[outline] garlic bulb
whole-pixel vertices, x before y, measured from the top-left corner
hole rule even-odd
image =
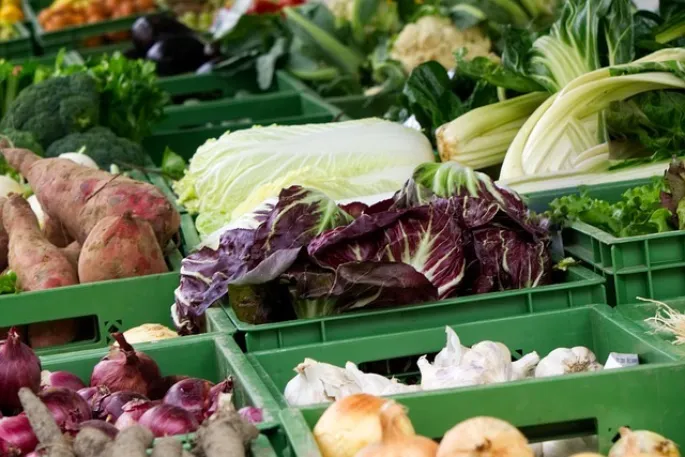
[[[408,385],[401,383],[394,378],[392,378],[390,384],[381,392],[380,396],[384,396],[401,394],[410,393],[421,391],[421,386],[417,385]]]
[[[483,370],[478,368],[470,367],[438,367],[428,362],[426,356],[423,356],[416,362],[421,374],[421,389],[425,391],[470,386],[484,384],[483,377]]]
[[[455,331],[450,327],[446,326],[447,341],[446,345],[436,356],[434,360],[433,365],[437,367],[452,367],[459,366],[463,354],[469,349],[462,346],[459,338]]]
[[[598,444],[597,435],[582,437],[542,442],[543,457],[567,457],[573,454],[584,452],[590,452],[598,449],[599,445]]]
[[[465,369],[470,368],[480,372],[482,382],[486,384],[504,382],[511,380],[512,370],[511,354],[508,348],[501,343],[489,341],[483,341],[474,345],[461,359],[461,367]]]
[[[653,457],[680,457],[680,454],[675,444],[670,440],[654,432],[643,430],[633,431],[625,427],[619,428],[620,438],[611,448],[608,455],[610,457],[632,457],[641,453],[648,454]]]
[[[528,446],[528,442],[524,435],[515,427],[505,421],[489,417],[475,417],[459,423],[445,434],[438,449],[437,457],[534,457],[533,450]]]
[[[359,392],[360,388],[344,369],[325,363],[320,363],[312,359],[307,358],[294,369],[297,375],[289,381],[285,388],[284,395],[289,405],[296,406],[301,406],[329,402]]]
[[[514,381],[533,377],[537,366],[540,360],[540,358],[537,352],[534,351],[525,355],[518,360],[512,363],[512,371],[510,380]]]
[[[380,414],[380,419],[382,431],[382,442],[367,446],[357,453],[355,457],[434,457],[439,446],[433,441],[427,438],[416,435],[408,435],[403,428],[403,423],[406,419],[406,414],[403,408],[398,404],[392,401],[388,401],[381,409]]]
[[[535,378],[556,376],[575,373],[602,370],[602,365],[598,363],[594,354],[588,349],[584,347],[575,347],[570,349],[566,348],[557,348],[539,362],[536,368],[535,373]]]
[[[354,394],[332,404],[320,418],[314,428],[313,433],[323,457],[354,457],[357,453],[368,445],[380,442],[383,436],[380,415],[382,406],[389,401],[367,394]],[[395,435],[415,436],[413,427],[407,416],[394,417],[394,425]]]
[[[373,395],[380,396],[384,390],[392,384],[391,380],[381,375],[369,373],[370,374],[364,373],[352,362],[347,362],[345,368],[347,373],[355,382],[359,387],[361,392]]]

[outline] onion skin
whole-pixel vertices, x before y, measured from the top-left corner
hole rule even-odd
[[[355,394],[337,401],[330,406],[320,418],[313,430],[316,441],[323,457],[354,457],[357,453],[368,445],[380,442],[383,436],[380,415],[381,408],[388,400],[366,394]],[[405,416],[404,420],[400,420],[397,426],[401,433],[412,437],[416,434],[409,419]]]
[[[125,391],[120,391],[118,392],[110,393],[94,399],[91,405],[93,412],[93,416],[97,419],[101,419],[110,423],[115,423],[123,412],[123,406],[128,403],[134,400],[143,400],[148,401],[148,398],[141,394],[135,392]]]
[[[119,344],[119,348],[114,349],[95,366],[91,375],[90,386],[97,386],[103,385],[109,388],[111,392],[124,391],[131,391],[147,396],[153,385],[158,382],[161,376],[158,366],[150,357],[141,352],[137,352],[126,341],[121,333],[111,334]]]
[[[0,419],[0,455],[6,456],[19,455],[24,455],[33,451],[38,446],[38,440],[32,429],[28,419],[24,414],[19,416],[7,417]]]
[[[438,448],[437,457],[488,457],[492,456],[511,457],[534,457],[534,453],[524,435],[515,427],[505,421],[489,417],[475,417],[459,423],[445,434]]]
[[[7,338],[0,348],[0,409],[13,410],[21,408],[18,396],[18,392],[21,387],[28,387],[35,393],[39,391],[41,378],[41,365],[40,361],[33,351],[28,346],[21,342],[21,337],[14,327],[9,330]]]
[[[234,383],[232,377],[229,376],[223,381],[217,384],[211,388],[209,395],[209,406],[205,413],[205,418],[209,417],[215,413],[218,409],[219,405],[219,399],[222,393],[223,394],[233,393]]]
[[[87,402],[78,394],[74,391],[64,388],[48,388],[37,395],[50,411],[58,425],[64,431],[77,431],[80,423],[92,419],[92,414],[91,409]]]
[[[140,418],[138,423],[152,431],[155,437],[160,437],[177,435],[191,433],[198,429],[199,425],[193,414],[179,407],[166,404],[161,404],[145,412]]]
[[[89,420],[79,424],[79,431],[85,428],[91,427],[100,430],[112,439],[115,438],[119,431],[115,426],[110,423],[100,420]]]
[[[263,422],[263,411],[259,408],[249,406],[241,408],[238,412],[242,417],[249,422],[253,424],[258,424]]]
[[[172,375],[174,376],[161,377],[158,381],[152,384],[148,397],[152,400],[162,400],[168,391],[172,386],[178,382],[190,378],[187,376]]]
[[[140,418],[146,412],[161,403],[157,401],[133,400],[123,406],[123,413],[117,420],[114,425],[118,430],[122,430],[130,426],[137,424]]]
[[[638,430],[634,431],[626,427],[621,427],[619,430],[620,438],[612,447],[609,452],[609,457],[632,457],[641,454],[647,454],[654,457],[681,457],[678,449],[674,442],[656,433],[645,430]]]
[[[77,391],[78,394],[87,401],[89,405],[93,408],[93,401],[97,401],[100,397],[101,398],[110,393],[109,389],[105,386],[98,386],[94,387],[86,387]]]
[[[210,408],[210,393],[214,384],[208,381],[197,378],[189,378],[173,384],[164,397],[163,403],[179,407],[191,413],[200,424],[205,419],[205,412]]]
[[[407,419],[406,413],[403,407],[393,401],[388,401],[381,409],[380,414],[380,418],[382,430],[382,442],[367,446],[357,453],[355,457],[381,457],[390,456],[413,457],[435,457],[438,449],[438,444],[431,440],[422,436],[414,435],[407,435],[403,428],[403,424]]]
[[[41,372],[41,389],[53,387],[60,387],[75,391],[78,391],[86,387],[84,383],[74,374],[64,371],[51,372],[46,370]]]

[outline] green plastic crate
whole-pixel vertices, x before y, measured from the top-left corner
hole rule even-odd
[[[30,32],[25,25],[19,22],[13,25],[18,35],[16,37],[8,40],[0,41],[0,58],[7,59],[17,59],[29,57],[33,55],[33,47]]]
[[[159,86],[171,95],[173,100],[193,98],[203,100],[212,100],[230,98],[236,98],[249,95],[254,95],[265,92],[259,89],[257,82],[257,77],[254,71],[248,71],[229,77],[224,75],[220,72],[201,74],[189,74],[159,78]],[[266,92],[298,92],[297,88],[293,86],[291,80],[283,73],[278,72],[274,79],[273,86]]]
[[[569,308],[590,304],[605,302],[604,279],[581,267],[571,267],[565,277],[564,282],[542,287],[490,293],[448,299],[433,303],[372,311],[358,311],[325,318],[301,319],[270,324],[251,325],[240,321],[232,308],[226,306],[226,311],[233,322],[248,352],[294,347],[303,345],[327,343],[347,339],[433,327],[449,322],[454,323],[467,322]]]
[[[179,273],[182,257],[193,248],[198,241],[198,236],[192,222],[185,221],[181,229],[181,245],[167,254],[167,262],[171,271],[168,273],[92,283],[47,290],[8,295],[0,295],[0,328],[75,318],[81,321],[79,326],[82,330],[75,341],[71,343],[37,350],[41,354],[47,354],[103,347],[111,343],[110,332],[123,331],[145,323],[159,323],[174,328],[169,309],[174,301],[174,291],[178,287],[180,278]],[[144,180],[144,176],[133,174],[135,178]]]
[[[607,452],[620,426],[652,430],[685,444],[685,432],[681,425],[685,415],[685,403],[678,388],[685,380],[685,364],[679,363],[676,355],[654,341],[650,335],[633,331],[633,326],[605,304],[473,323],[453,325],[452,321],[442,321],[454,327],[463,344],[469,346],[483,340],[499,341],[507,345],[515,358],[534,350],[543,357],[557,347],[585,346],[593,350],[601,362],[605,362],[609,352],[637,353],[643,365],[637,367],[481,386],[407,394],[395,397],[406,406],[417,433],[437,440],[457,422],[476,416],[492,416],[506,420],[519,427],[534,441],[539,441],[594,434],[598,435],[601,452]],[[415,376],[415,364],[407,365],[407,360],[415,360],[423,354],[434,354],[446,345],[444,326],[434,328],[401,332],[287,349],[252,353],[247,356],[281,405],[286,406],[282,393],[287,383],[294,376],[293,368],[306,357],[340,366],[351,360],[363,370],[404,379]],[[312,428],[328,404],[299,408]]]
[[[166,111],[167,117],[157,125],[154,134],[144,140],[143,145],[155,163],[160,163],[163,153],[167,146],[187,160],[194,155],[198,147],[210,139],[218,138],[226,132],[250,128],[256,125],[287,125],[330,122],[339,117],[341,113],[335,108],[310,94],[286,93],[270,93],[239,98],[212,101],[189,105],[169,106]]]
[[[640,236],[617,238],[597,228],[582,222],[575,222],[568,228],[563,230],[562,235],[565,251],[570,255],[585,262],[599,274],[607,279],[607,296],[611,305],[633,304],[638,296],[647,298],[666,299],[685,296],[685,283],[682,279],[685,274],[685,231],[676,231]],[[625,190],[651,182],[648,180],[635,180],[624,182],[593,186],[583,187],[592,197],[616,202]],[[580,192],[580,189],[544,193],[525,196],[532,203],[531,207],[539,211],[547,209],[549,202],[558,197]]]
[[[149,343],[143,343],[135,345],[136,350],[144,352],[157,362],[163,376],[180,375],[202,378],[216,383],[224,379],[229,375],[233,377],[235,386],[233,400],[237,408],[245,406],[255,406],[263,409],[264,422],[259,425],[260,429],[267,430],[278,426],[278,413],[280,408],[234,341],[227,335],[201,335]],[[64,370],[75,374],[88,384],[94,366],[109,352],[107,348],[76,353],[41,357],[42,369],[52,371]]]
[[[86,46],[85,41],[90,38],[99,37],[112,32],[130,31],[132,24],[143,14],[138,14],[127,17],[108,20],[96,23],[66,28],[58,31],[48,32],[43,29],[38,20],[39,13],[50,6],[54,0],[31,0],[24,3],[24,8],[33,28],[37,44],[44,54],[56,54],[62,47],[71,50],[84,50],[91,54],[107,52],[109,45],[90,47]],[[121,45],[120,42],[114,45]]]

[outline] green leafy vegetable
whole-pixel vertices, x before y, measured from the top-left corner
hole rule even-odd
[[[0,295],[7,294],[13,294],[18,292],[17,281],[17,277],[15,272],[8,270],[1,274],[0,275]]]
[[[183,158],[172,150],[167,146],[164,152],[161,165],[161,171],[172,179],[177,180],[183,178],[187,164]]]

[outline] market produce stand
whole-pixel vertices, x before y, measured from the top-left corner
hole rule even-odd
[[[456,427],[483,416],[504,420],[511,429],[473,429],[476,456],[493,447],[526,449],[513,457],[572,457],[573,452],[550,451],[556,442],[618,457],[632,430],[660,450],[685,449],[685,402],[679,392],[685,377],[685,167],[685,136],[671,124],[685,101],[685,14],[666,0],[655,16],[634,15],[627,0],[594,8],[594,0],[571,0],[559,14],[536,3],[512,0],[505,14],[491,18],[477,5],[409,17],[392,3],[356,1],[353,9],[282,0],[239,12],[233,30],[248,20],[249,34],[217,41],[201,71],[161,77],[150,62],[109,54],[140,45],[127,37],[136,19],[158,7],[147,0],[93,5],[72,0],[24,0],[25,22],[15,22],[16,37],[0,42],[0,58],[5,59],[2,107],[0,179],[0,246],[0,376],[0,386],[18,391],[0,395],[0,456],[24,457],[40,445],[52,450],[72,445],[75,457],[107,457],[111,452],[78,455],[76,443],[88,428],[109,435],[103,445],[112,446],[137,424],[156,436],[138,444],[137,454],[157,457],[167,435],[182,442],[186,453],[207,457],[375,457],[388,444],[390,412],[432,443],[421,457],[461,457],[445,450]],[[20,214],[32,239],[54,245],[43,258],[70,261],[76,278],[64,285],[22,290],[21,279],[38,282],[51,271],[28,276],[17,253],[22,238],[2,214]],[[20,94],[60,78],[82,79],[84,97],[65,91],[64,100],[24,103]],[[30,389],[45,405],[65,442],[45,444],[32,410],[14,385]],[[398,48],[420,25],[445,26],[419,63]],[[213,454],[206,442],[210,427],[226,420],[235,448]],[[11,152],[34,146],[66,171],[52,161],[44,176],[28,176],[43,158]],[[650,153],[618,162],[609,146],[624,142]],[[105,256],[87,265],[84,246],[113,255],[132,252],[113,267]],[[570,26],[579,10],[589,18],[583,33]],[[87,231],[61,216],[74,206]],[[61,245],[49,237],[55,220],[65,236]],[[610,57],[579,55],[581,43],[589,53],[610,48]],[[59,206],[49,198],[77,183]],[[102,266],[104,280],[81,280]],[[241,2],[215,6],[235,14]],[[471,56],[447,48],[459,40]],[[65,343],[60,336],[70,325],[77,330]],[[616,37],[615,30],[634,30],[641,35]],[[559,56],[580,64],[555,67]],[[208,38],[207,30],[192,30],[198,40]],[[412,432],[402,446],[418,445]],[[67,257],[75,242],[80,257]]]

